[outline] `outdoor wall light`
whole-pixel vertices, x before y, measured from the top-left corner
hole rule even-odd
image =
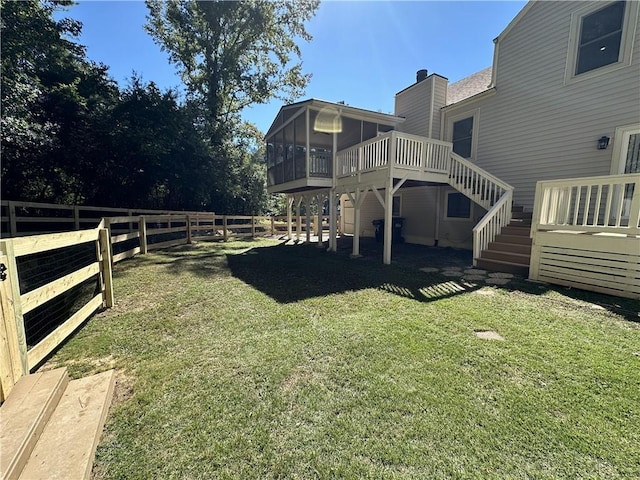
[[[601,150],[607,149],[607,148],[609,144],[610,138],[606,136],[602,136],[602,137],[598,139],[598,149]]]

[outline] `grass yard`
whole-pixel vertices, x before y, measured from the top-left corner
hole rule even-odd
[[[640,303],[521,281],[499,288],[468,284],[414,267],[351,259],[345,254],[329,254],[314,247],[264,241],[201,243],[136,257],[114,267],[116,306],[95,316],[51,358],[46,367],[67,366],[73,378],[115,367],[119,371],[115,398],[97,454],[94,479],[233,478],[237,479],[536,478],[640,478]],[[481,340],[473,334],[479,330],[494,330],[506,340]]]

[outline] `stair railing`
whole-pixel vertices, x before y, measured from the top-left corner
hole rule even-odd
[[[513,194],[513,187],[484,170],[468,160],[454,153],[451,153],[449,184],[476,203],[489,210],[473,229],[473,262],[475,266],[481,252],[487,248],[490,242],[494,241],[496,236],[501,232],[502,227],[506,226],[511,220],[511,214]]]

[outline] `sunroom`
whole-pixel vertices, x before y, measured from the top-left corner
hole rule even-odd
[[[266,143],[269,193],[293,193],[334,187],[334,159],[335,153],[395,129],[405,118],[352,107],[339,103],[328,102],[315,99],[310,99],[305,101],[283,106],[265,136]]]

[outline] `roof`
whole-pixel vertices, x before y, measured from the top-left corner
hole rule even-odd
[[[406,118],[388,114],[354,107],[341,103],[330,102],[313,98],[286,105],[280,108],[279,112],[266,134],[265,138],[275,131],[279,129],[278,121],[287,110],[294,110],[288,116],[292,115],[300,109],[307,106],[312,107],[317,110],[321,110],[328,107],[334,111],[339,112],[342,116],[370,121],[388,125],[395,125],[404,121]]]
[[[449,85],[447,92],[447,100],[446,104],[449,105],[456,103],[485,91],[490,88],[492,73],[492,67],[488,67],[484,69]]]

